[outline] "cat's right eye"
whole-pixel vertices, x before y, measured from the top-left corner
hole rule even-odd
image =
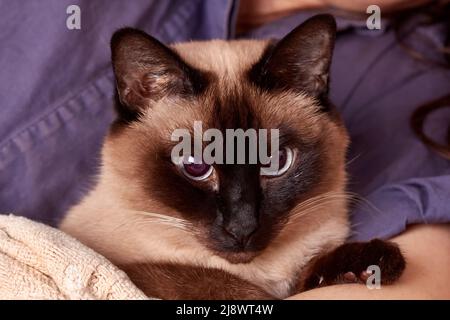
[[[184,159],[181,163],[177,164],[180,168],[183,174],[190,179],[197,181],[205,180],[206,179],[211,175],[213,171],[213,167],[210,165],[203,162],[197,163],[194,162],[194,157],[190,156]]]
[[[267,164],[269,165],[261,166],[261,170],[260,173],[262,176],[275,177],[283,175],[291,166],[294,160],[294,151],[290,148],[286,147],[278,151],[278,166],[274,166],[274,168],[272,168],[272,164],[271,163]]]

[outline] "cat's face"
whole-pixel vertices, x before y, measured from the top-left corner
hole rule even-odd
[[[119,118],[113,126],[104,148],[104,165],[121,187],[118,196],[129,209],[153,212],[183,219],[205,248],[234,263],[249,261],[264,250],[289,223],[301,223],[301,209],[306,200],[331,192],[343,191],[345,184],[345,153],[348,139],[337,115],[327,101],[328,73],[334,40],[335,26],[333,19],[328,16],[321,16],[305,23],[276,44],[266,41],[250,41],[190,43],[175,45],[170,49],[144,33],[129,28],[117,32],[112,39],[113,62],[120,101],[118,105]],[[178,141],[172,141],[171,136],[175,129],[186,129],[194,136],[195,121],[201,121],[203,132],[212,127],[224,133],[224,146],[226,141],[225,129],[279,129],[279,167],[271,171],[260,164],[206,164],[174,163],[171,153]],[[224,158],[228,154],[224,147]]]

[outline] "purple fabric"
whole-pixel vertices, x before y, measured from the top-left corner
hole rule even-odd
[[[179,0],[163,1],[141,0],[126,1],[118,0],[37,0],[15,1],[0,0],[0,212],[11,212],[55,225],[67,209],[81,198],[95,179],[102,140],[113,117],[112,102],[114,83],[110,64],[109,39],[114,30],[127,25],[140,28],[167,43],[194,39],[233,38],[238,1],[224,0]],[[408,118],[417,105],[450,92],[450,72],[419,63],[398,46],[393,32],[386,23],[381,31],[368,31],[363,23],[338,19],[339,30],[331,74],[331,98],[342,114],[352,139],[349,155],[350,190],[360,195],[369,204],[353,207],[354,239],[369,239],[375,237],[390,237],[399,233],[410,223],[450,223],[450,163],[427,149],[410,131]],[[312,14],[304,12],[267,24],[247,34],[246,38],[281,37]],[[450,112],[441,111],[427,121],[427,132],[438,140],[444,137],[450,118]],[[77,4],[81,9],[81,30],[68,30],[65,25],[67,6]],[[420,28],[417,32],[428,34],[437,44],[442,43],[444,35],[439,26]]]

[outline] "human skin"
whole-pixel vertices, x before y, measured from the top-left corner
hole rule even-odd
[[[356,11],[361,11],[365,12],[366,8],[371,5],[375,4],[379,6],[382,10],[391,12],[396,11],[405,10],[403,9],[411,8],[425,4],[431,1],[425,0],[407,0],[409,1],[401,0],[383,0],[381,1],[365,0],[316,0],[321,3],[325,6],[332,6],[343,10]]]
[[[317,8],[327,8],[331,7],[343,10],[354,11],[364,11],[365,13],[367,7],[374,4],[378,5],[383,10],[389,11],[389,12],[402,10],[426,4],[430,0],[383,0],[381,1],[365,0],[289,0],[243,0],[240,4],[241,11],[244,11],[249,14],[251,13],[256,16],[263,14],[272,14],[278,12],[287,12],[293,10],[297,10]]]
[[[239,33],[264,24],[301,10],[317,9],[321,10],[325,10],[329,9],[358,14],[366,14],[366,9],[371,5],[375,4],[380,7],[382,14],[395,12],[423,5],[431,1],[428,0],[384,0],[380,1],[366,0],[275,0],[242,0],[240,3],[238,20],[237,25],[237,32]]]
[[[407,262],[405,272],[396,283],[391,285],[382,285],[380,289],[369,289],[363,284],[346,284],[336,285],[310,290],[291,297],[289,299],[303,300],[308,299],[368,299],[372,300],[379,299],[450,299],[450,224],[443,224],[441,225],[418,225],[408,228],[405,232],[391,240],[399,245],[404,255]]]

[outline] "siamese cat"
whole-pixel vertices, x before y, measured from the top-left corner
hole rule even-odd
[[[365,243],[344,243],[349,234],[348,199],[346,192],[346,154],[349,138],[340,117],[328,99],[329,73],[336,31],[335,19],[329,15],[318,15],[306,21],[279,41],[248,40],[191,42],[167,46],[141,31],[129,28],[118,30],[111,39],[112,60],[117,86],[116,108],[118,115],[107,136],[102,151],[102,165],[96,186],[78,205],[71,209],[61,224],[62,229],[105,256],[127,273],[131,280],[149,296],[166,299],[279,299],[313,288],[346,282],[364,282],[369,275],[366,270],[369,265],[378,265],[381,270],[381,284],[389,284],[399,278],[406,265],[398,246],[386,241],[376,240]],[[279,170],[265,175],[260,164],[237,164],[173,163],[170,150],[178,143],[170,138],[176,128],[193,128],[194,121],[202,121],[203,128],[231,129],[280,129]]]

